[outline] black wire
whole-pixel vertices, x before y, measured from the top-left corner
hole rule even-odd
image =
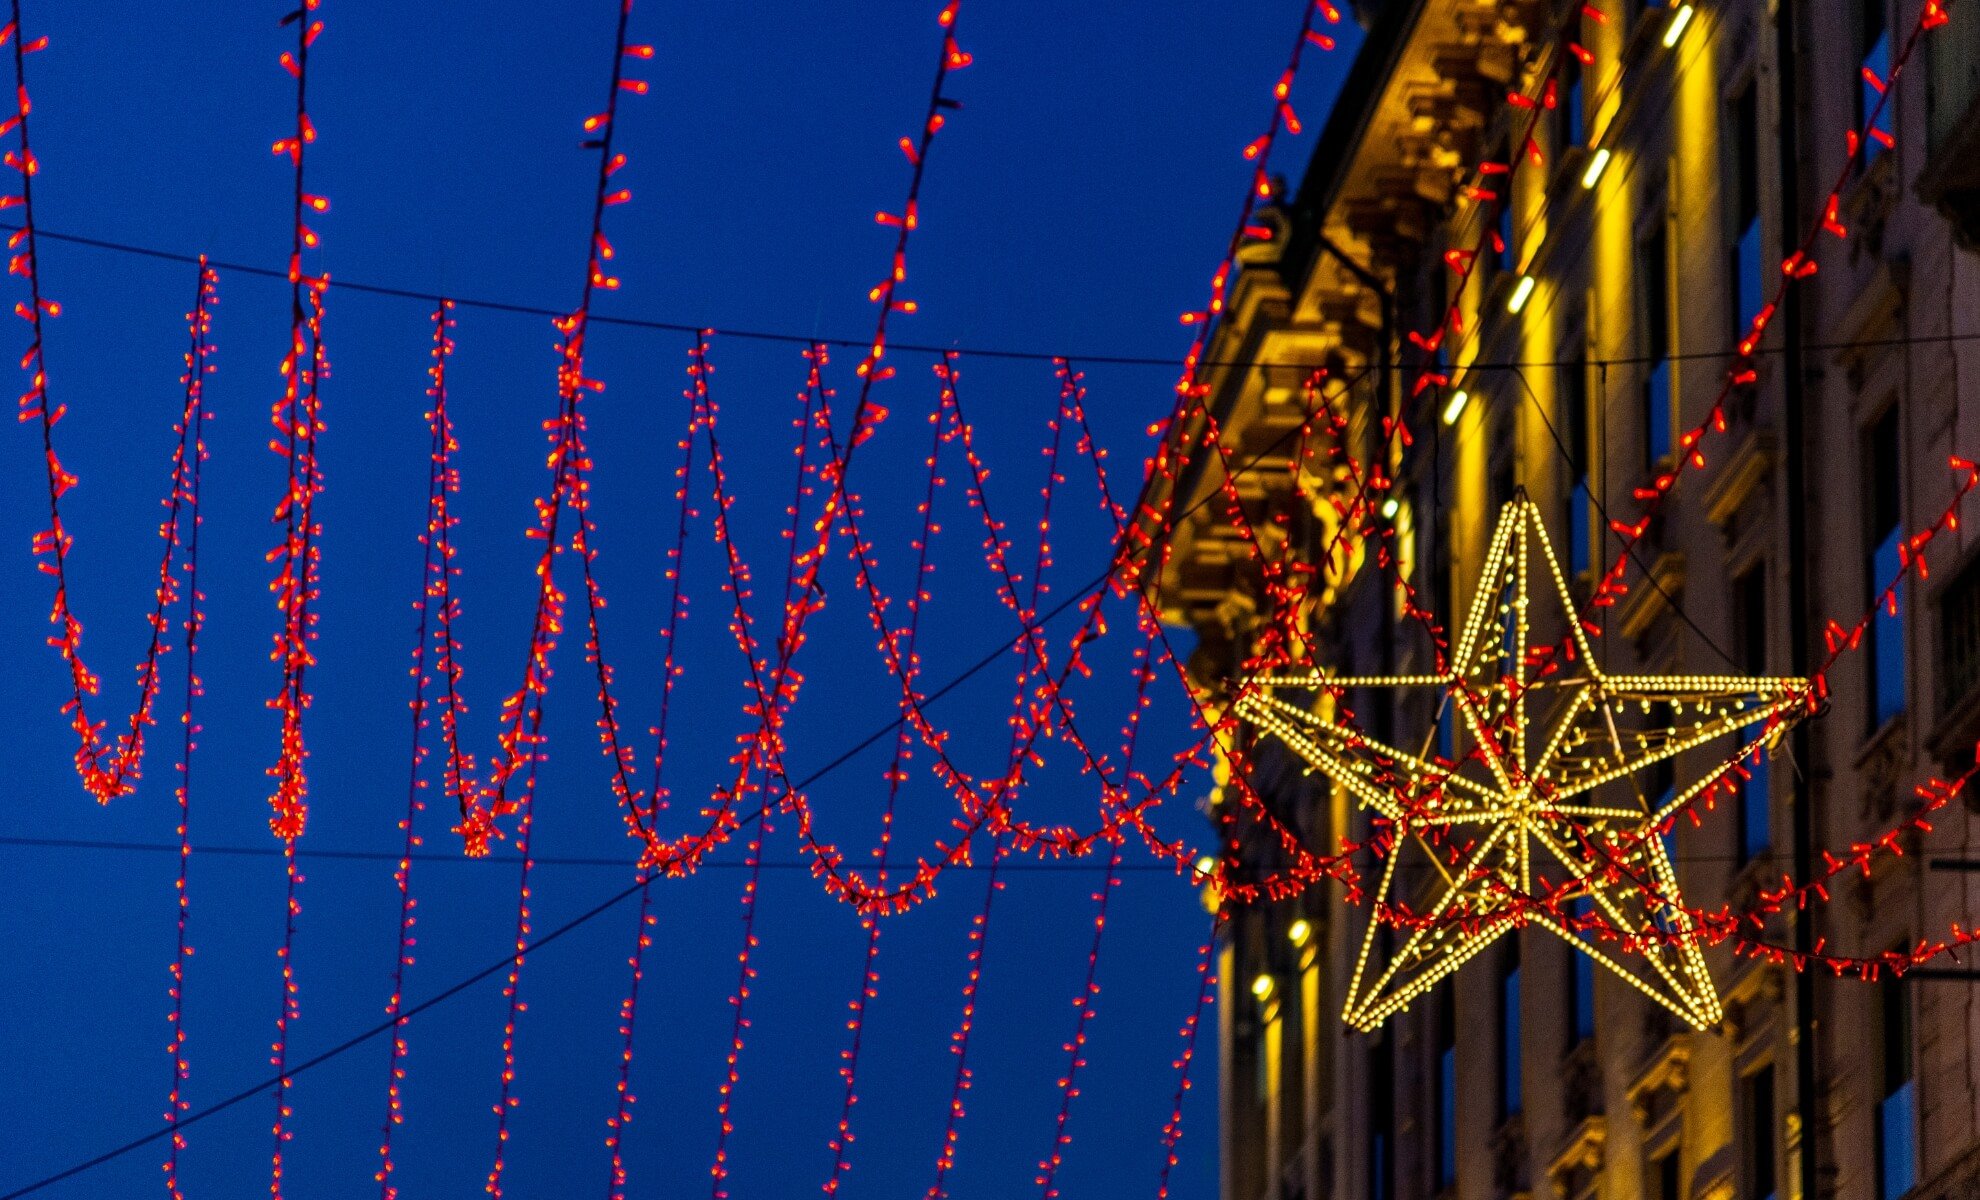
[[[290,1079],[392,1029],[424,1011],[509,968],[517,957],[532,953],[639,893],[649,880],[642,878],[562,925],[401,1013],[399,1018],[372,1027],[291,1068],[286,1075]],[[281,1083],[281,1077],[273,1077],[101,1154],[1,1195],[0,1200],[15,1200],[99,1166],[236,1105]],[[922,707],[929,706],[1002,657],[1049,622],[1107,584],[1117,573],[1116,555],[1110,551],[1108,568],[1042,615],[1020,625],[1018,633],[921,700]],[[895,718],[790,786],[792,791],[803,790],[857,756],[862,751],[895,731],[906,719],[904,715]],[[1241,477],[1292,443],[1301,426],[1287,430],[1231,473],[1233,478]],[[1213,488],[1185,507],[1169,522],[1172,529],[1221,494]],[[762,817],[777,803],[770,800],[739,821],[738,829]],[[55,844],[57,839],[0,838],[0,844]],[[366,852],[306,852],[322,857],[358,857]],[[1370,372],[1366,369],[1345,380],[1349,388]],[[148,848],[142,843],[112,844],[119,849]],[[1160,870],[1175,869],[1162,864],[1150,864]],[[1161,544],[1157,537],[1144,550]],[[199,853],[228,853],[224,849]]]
[[[270,1078],[140,1137],[15,1190],[0,1195],[0,1200],[15,1200],[82,1173],[217,1114],[276,1086],[284,1076]],[[402,1011],[399,1017],[382,1022],[290,1068],[285,1075],[289,1080],[407,1022],[412,1018],[507,968],[523,951],[505,957],[432,996]],[[644,878],[531,942],[526,950],[533,951],[557,940],[636,893],[647,883]]]
[[[1090,365],[1178,368],[1175,356],[1045,352],[993,347],[942,346],[889,341],[889,350],[937,355],[953,353],[974,358],[1037,362],[1075,359]],[[870,348],[871,338],[848,338],[733,328],[593,313],[588,318],[591,323],[659,331],[694,334],[713,329],[725,338],[805,346],[821,344],[835,347]],[[487,299],[481,299],[333,278],[328,285],[336,290],[433,303],[445,298],[462,307],[510,314],[565,318],[570,310]],[[201,256],[85,235],[56,232],[37,224],[36,237],[105,251],[185,264],[197,263]],[[1806,344],[1803,349],[1828,351],[1980,341],[1980,331],[1964,333],[1893,337]],[[1577,360],[1593,365],[1641,364],[1655,361],[1736,360],[1780,353],[1778,348],[1756,347],[1751,355],[1743,355],[1735,348],[1670,353],[1656,360],[1641,354],[1610,358]],[[1203,361],[1198,369],[1311,369],[1325,365],[1318,362],[1236,359]],[[1566,360],[1523,360],[1496,362],[1479,361],[1466,365],[1466,374],[1570,365]],[[215,270],[287,281],[287,270],[209,258],[208,263]],[[1399,360],[1366,364],[1401,369],[1409,365]],[[0,221],[0,230],[18,232],[20,225]]]
[[[59,849],[180,854],[180,847],[174,843],[0,835],[0,845],[33,849]],[[398,862],[403,856],[400,852],[341,849],[306,849],[298,845],[297,858],[341,861]],[[535,866],[603,867],[626,868],[632,865],[626,858],[570,856],[531,856]],[[253,857],[281,857],[284,851],[278,846],[197,846],[198,856]],[[503,857],[470,858],[460,854],[428,851],[412,853],[410,861],[513,866],[513,860]],[[1052,872],[1085,869],[1084,865],[1061,860],[1008,860],[999,870]],[[765,861],[760,866],[766,870],[812,870],[811,863],[800,861]],[[1154,862],[1122,864],[1124,870],[1176,871],[1172,864]],[[722,860],[702,863],[702,868],[745,868],[747,862]],[[988,870],[987,864],[955,863],[950,869]]]
[[[1616,536],[1628,556],[1669,607],[1690,628],[1729,666],[1737,670],[1742,666],[1684,610],[1678,598],[1668,590],[1640,554],[1640,540],[1624,538],[1620,533],[1616,534],[1607,507],[1590,489],[1590,496],[1603,522],[1604,528]],[[1515,368],[1512,372],[1571,472],[1585,471],[1585,465],[1577,462],[1549,417],[1522,370]]]

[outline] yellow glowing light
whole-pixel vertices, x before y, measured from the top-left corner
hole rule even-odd
[[[1312,937],[1312,928],[1309,922],[1303,918],[1298,918],[1292,923],[1288,930],[1288,938],[1296,947],[1304,947]]]
[[[1381,508],[1383,519],[1394,520],[1400,510],[1399,500],[1392,496],[1385,500]]]
[[[1534,291],[1536,284],[1534,277],[1530,275],[1521,275],[1507,306],[1509,312],[1516,315],[1522,311]]]
[[[1694,11],[1692,4],[1681,4],[1674,13],[1662,39],[1662,44],[1667,48],[1673,48],[1682,37],[1693,17]]]
[[[1339,676],[1316,670],[1264,673],[1242,680],[1234,709],[1399,829],[1394,849],[1384,856],[1375,899],[1382,906],[1399,887],[1422,917],[1386,962],[1373,962],[1384,922],[1371,921],[1350,975],[1343,1020],[1370,1031],[1504,935],[1528,923],[1552,932],[1694,1027],[1713,1028],[1724,1014],[1659,830],[1750,750],[1738,732],[1755,726],[1771,742],[1808,711],[1807,679],[1724,675],[1609,675],[1599,668],[1536,506],[1521,496],[1501,512],[1471,604],[1443,675]],[[1457,731],[1451,760],[1386,744],[1275,689],[1316,689],[1436,687]],[[1645,769],[1691,751],[1711,755],[1712,768],[1665,796],[1646,797],[1639,783]],[[1617,937],[1600,941],[1549,905],[1582,899]],[[1574,651],[1565,665],[1534,672],[1535,653],[1565,630]],[[1532,598],[1558,600],[1550,622],[1534,637]],[[1425,878],[1441,879],[1443,891],[1427,906],[1416,903],[1415,890]],[[1398,862],[1414,847],[1430,860],[1398,876]],[[1529,701],[1537,718],[1552,722],[1551,730],[1529,730]],[[1737,746],[1724,761],[1706,746]]]
[[[1452,393],[1441,415],[1442,422],[1446,425],[1454,425],[1462,414],[1469,400],[1468,390],[1460,389]]]
[[[1611,152],[1606,148],[1597,148],[1593,153],[1591,160],[1582,177],[1581,184],[1584,189],[1593,189],[1605,170],[1611,158]]]
[[[1261,974],[1252,981],[1251,992],[1258,1000],[1265,1000],[1273,993],[1275,985],[1273,978],[1268,974]]]
[[[1218,865],[1217,859],[1207,854],[1198,858],[1194,865],[1195,871],[1199,878],[1206,880],[1214,875]]]

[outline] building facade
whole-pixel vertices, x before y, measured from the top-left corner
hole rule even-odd
[[[1980,452],[1980,171],[1980,0],[1959,0],[1912,54],[1860,157],[1848,141],[1874,111],[1926,0],[1497,0],[1381,0],[1303,180],[1260,220],[1270,233],[1247,244],[1202,376],[1224,454],[1198,453],[1175,485],[1181,518],[1158,586],[1165,618],[1197,633],[1190,675],[1209,705],[1219,705],[1276,615],[1258,548],[1303,564],[1309,605],[1291,619],[1338,674],[1428,672],[1432,647],[1342,509],[1362,476],[1301,429],[1326,404],[1353,459],[1395,480],[1381,507],[1400,570],[1449,626],[1467,607],[1500,506],[1519,493],[1540,506],[1576,597],[1585,601],[1661,474],[1680,476],[1628,564],[1628,592],[1594,612],[1608,669],[1803,676],[1824,662],[1831,619],[1848,628],[1897,570],[1904,534],[1935,519],[1956,496],[1947,456]],[[1869,983],[1708,951],[1725,1020],[1695,1031],[1538,927],[1506,936],[1374,1033],[1353,1033],[1339,1017],[1368,912],[1327,885],[1233,910],[1218,964],[1224,1200],[1778,1200],[1980,1196],[1980,981],[1918,975]],[[1973,503],[1830,674],[1826,710],[1752,765],[1734,795],[1672,834],[1677,876],[1691,905],[1747,909],[1811,851],[1868,841],[1917,813],[1916,784],[1972,766],[1980,718],[1980,507]],[[1757,937],[1869,955],[1980,923],[1980,879],[1954,866],[1978,857],[1976,806],[1957,801],[1806,911],[1773,917]],[[1245,755],[1260,799],[1316,853],[1368,836],[1369,816],[1270,737]],[[1425,741],[1439,718],[1420,698],[1371,691],[1349,701],[1377,737]],[[1224,785],[1210,802],[1236,869],[1271,872],[1285,853],[1239,809]],[[1823,220],[1805,278],[1747,356],[1739,352],[1789,257]],[[1680,437],[1717,407],[1725,416],[1689,467]],[[1453,302],[1463,321],[1441,339],[1426,336]],[[1242,530],[1218,491],[1244,506]]]

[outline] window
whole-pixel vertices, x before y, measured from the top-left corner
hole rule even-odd
[[[1500,1098],[1501,1118],[1508,1120],[1521,1112],[1523,1101],[1521,1059],[1521,1045],[1520,961],[1518,933],[1508,935],[1501,986],[1502,1028],[1501,1048],[1501,1091]]]
[[[1675,796],[1675,759],[1667,756],[1645,767],[1642,774],[1645,797],[1654,808],[1659,808]],[[1667,701],[1651,702],[1645,718],[1645,728],[1652,730],[1668,730],[1675,722],[1675,714],[1672,705]]]
[[[1940,600],[1939,707],[1942,714],[1951,712],[1980,682],[1980,559],[1965,568],[1946,588]]]
[[[1875,600],[1900,572],[1900,462],[1897,411],[1893,405],[1869,432],[1867,557],[1865,562],[1867,598]],[[1872,730],[1879,728],[1905,710],[1903,626],[1900,612],[1902,584],[1896,594],[1879,606],[1869,628],[1869,662]]]
[[[1775,1200],[1777,1192],[1775,1128],[1775,1072],[1771,1063],[1740,1080],[1742,1133],[1741,1141],[1744,1152],[1745,1200]]]
[[[1865,140],[1860,161],[1866,170],[1886,148],[1893,122],[1894,106],[1886,101],[1879,111],[1883,88],[1890,79],[1891,50],[1887,15],[1883,0],[1859,0],[1859,45],[1862,55],[1856,94],[1856,129]],[[1865,126],[1874,111],[1876,115],[1874,123]]]
[[[1555,155],[1558,160],[1568,148],[1581,144],[1584,137],[1583,108],[1583,64],[1572,49],[1564,48],[1560,54],[1560,63],[1556,75],[1555,138]],[[1578,27],[1574,33],[1579,36]]]
[[[1637,261],[1639,284],[1639,317],[1645,374],[1642,385],[1642,411],[1645,469],[1652,470],[1671,454],[1672,428],[1669,309],[1670,302],[1668,249],[1664,222],[1660,217],[1649,232],[1639,239]]]
[[[1503,408],[1490,423],[1491,435],[1489,458],[1489,499],[1495,512],[1512,499],[1517,486],[1517,447],[1518,425],[1516,408]]]
[[[1595,1035],[1595,962],[1591,956],[1572,946],[1569,950],[1570,960],[1568,976],[1569,1000],[1567,1007],[1572,1015],[1570,1049]],[[1592,910],[1592,900],[1585,896],[1572,901],[1570,915],[1574,922],[1570,926],[1570,932],[1580,932],[1579,922],[1586,919]]]
[[[1585,358],[1577,353],[1571,357],[1563,351],[1563,364],[1559,369],[1559,405],[1566,427],[1566,441],[1571,458],[1565,527],[1568,543],[1567,566],[1571,576],[1579,576],[1590,570],[1591,559],[1587,368]]]
[[[1654,1194],[1655,1200],[1683,1200],[1681,1193],[1681,1165],[1678,1149],[1673,1147],[1652,1162],[1651,1180],[1655,1189]]]
[[[1927,109],[1928,149],[1936,152],[1958,126],[1980,92],[1980,6],[1952,4],[1947,9],[1948,22],[1924,41],[1927,60]]]
[[[1447,983],[1438,993],[1436,1009],[1436,1134],[1437,1138],[1436,1189],[1442,1192],[1455,1186],[1457,1170],[1456,1100],[1457,1094],[1456,1066],[1457,1060],[1454,986]]]
[[[1881,1029],[1880,1100],[1876,1113],[1877,1134],[1878,1200],[1896,1200],[1911,1190],[1916,1182],[1914,1134],[1915,1100],[1909,1007],[1901,979],[1887,978],[1878,985],[1879,1024]]]
[[[1754,319],[1766,301],[1767,274],[1762,259],[1759,182],[1760,160],[1756,86],[1749,80],[1729,102],[1732,162],[1728,164],[1731,187],[1730,280],[1732,295],[1733,342],[1737,343],[1750,333]]]
[[[1517,269],[1518,261],[1515,240],[1515,215],[1510,189],[1510,174],[1502,178],[1500,186],[1507,189],[1499,204],[1493,238],[1496,268],[1501,271]]]
[[[1767,727],[1762,721],[1739,732],[1740,745],[1751,749],[1738,763],[1745,776],[1733,776],[1739,787],[1736,862],[1743,866],[1771,846],[1770,774],[1765,748],[1758,744]],[[1767,628],[1765,564],[1748,569],[1733,585],[1737,655],[1743,670],[1749,676],[1767,675],[1766,632]]]
[[[1370,1082],[1369,1189],[1370,1200],[1394,1200],[1394,1128],[1395,1124],[1394,1065],[1393,1045],[1387,1036],[1380,1036],[1368,1052]]]

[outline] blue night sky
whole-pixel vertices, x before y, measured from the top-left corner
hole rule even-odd
[[[958,33],[976,60],[947,90],[963,102],[934,149],[896,340],[1069,353],[1175,356],[1187,342],[1175,315],[1201,303],[1249,170],[1237,152],[1260,128],[1304,0],[1076,5],[969,0]],[[651,94],[621,107],[632,201],[609,221],[623,283],[598,312],[727,328],[863,338],[892,238],[872,214],[898,208],[908,170],[894,143],[920,119],[936,47],[935,2],[687,6],[641,0],[631,39],[656,45]],[[314,266],[339,279],[561,309],[578,294],[594,165],[578,148],[580,118],[603,107],[614,3],[391,5],[327,0],[312,64],[310,187],[331,197]],[[43,229],[279,268],[289,246],[287,161],[269,156],[293,102],[280,3],[26,3],[26,30],[53,43],[28,59]],[[406,799],[409,666],[425,479],[428,304],[333,289],[327,299],[321,636],[309,728],[313,805],[304,851],[392,852]],[[0,844],[8,902],[0,919],[0,1195],[159,1127],[167,1089],[173,857],[168,853]],[[46,347],[64,460],[83,482],[65,498],[76,606],[113,730],[129,709],[153,578],[192,267],[47,240],[43,287],[65,306]],[[208,602],[192,804],[196,846],[268,849],[265,770],[276,750],[267,551],[282,462],[265,449],[286,325],[286,285],[229,271],[220,277],[201,576]],[[458,504],[469,749],[488,760],[500,697],[517,686],[532,599],[531,501],[544,490],[541,422],[554,408],[555,335],[543,317],[460,308],[451,385],[465,489]],[[804,1196],[826,1180],[841,1089],[837,1068],[864,941],[855,919],[801,870],[776,869],[761,893],[757,982],[730,1147],[735,1197]],[[953,1196],[1023,1195],[1048,1149],[1103,867],[1011,871],[993,919]],[[1068,1196],[1152,1195],[1204,915],[1194,890],[1133,847],[1113,903],[1062,1191]],[[9,718],[1,837],[170,842],[180,653],[168,655],[160,721],[138,793],[99,809],[74,780],[60,659],[43,644],[49,588],[28,550],[46,515],[37,437],[24,425],[0,438],[0,697]],[[740,933],[741,842],[692,879],[660,884],[635,1068],[630,1195],[705,1195]],[[635,734],[653,721],[686,337],[596,325],[588,365],[609,389],[589,404],[609,653]],[[981,871],[947,875],[935,900],[886,926],[860,1070],[848,1195],[917,1196],[933,1181],[970,920],[984,902]],[[508,1195],[601,1194],[633,907],[626,904],[528,959]],[[265,1078],[277,1003],[280,859],[195,851],[187,1025],[195,1110]],[[407,1197],[476,1196],[492,1155],[502,998],[493,979],[412,1021],[397,1181]],[[305,859],[292,1062],[376,1023],[387,997],[398,903],[388,860]],[[535,879],[536,929],[549,930],[627,885],[631,861],[596,745],[594,692],[575,636],[557,659],[535,851],[628,865],[543,865]],[[717,336],[713,353],[742,541],[770,598],[803,364],[795,346]],[[663,827],[688,830],[742,728],[743,676],[725,625],[715,545],[702,524],[688,552],[689,617]],[[802,660],[808,678],[789,737],[792,772],[811,771],[895,715],[866,612],[841,555]],[[382,1038],[297,1080],[288,1194],[343,1198],[369,1192],[386,1097]],[[992,470],[991,495],[1027,563],[1056,384],[1047,363],[963,359],[963,399]],[[516,863],[505,845],[491,862],[421,861],[414,1002],[503,957],[512,935]],[[895,415],[853,467],[886,582],[902,587],[933,384],[925,356],[903,355],[878,397]],[[996,600],[954,470],[923,643],[931,687],[1010,638],[1015,625]],[[183,1180],[195,1200],[265,1195],[272,1100],[265,1094],[189,1130]],[[1144,427],[1168,408],[1173,366],[1094,368],[1089,403],[1125,493],[1138,484]],[[878,835],[886,741],[812,790],[826,837],[861,855]],[[942,701],[958,759],[982,771],[1001,755],[1014,655]],[[1053,547],[1058,597],[1104,566],[1107,539],[1083,464],[1072,463]],[[1206,1028],[1176,1184],[1185,1198],[1215,1195],[1215,1038]],[[1125,611],[1077,697],[1084,727],[1110,744],[1126,710]],[[1092,824],[1095,789],[1058,746],[1019,803],[1027,815]],[[54,1198],[156,1194],[165,1146],[157,1142],[41,1193]],[[920,758],[901,802],[898,845],[925,850],[955,812]],[[1188,739],[1174,677],[1164,675],[1143,750],[1164,760]],[[1355,42],[1311,65],[1294,100],[1316,128]],[[1201,839],[1200,776],[1159,817],[1168,834]],[[437,795],[420,828],[431,851],[457,850]],[[1283,143],[1277,168],[1297,178],[1312,134]],[[766,857],[792,864],[798,847],[780,830]],[[831,372],[849,399],[851,352]]]

